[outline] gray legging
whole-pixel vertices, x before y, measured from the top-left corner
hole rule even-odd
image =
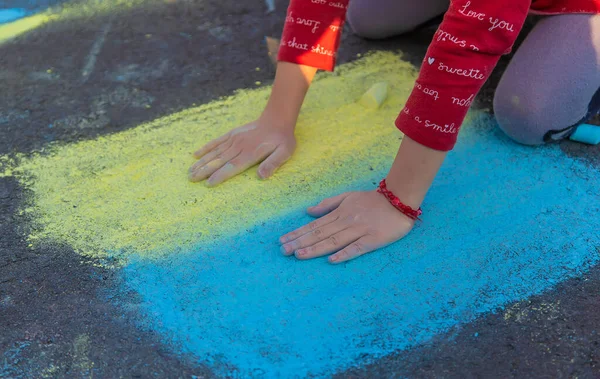
[[[494,101],[494,110],[499,125],[506,134],[518,142],[533,145],[567,137],[573,132],[576,125],[586,121],[600,110],[600,15],[573,14],[546,17],[537,24],[514,55],[496,90]],[[379,39],[408,32],[425,22],[444,13],[449,5],[449,0],[351,0],[346,20],[356,34],[366,38]]]

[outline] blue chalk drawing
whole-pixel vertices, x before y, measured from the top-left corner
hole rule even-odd
[[[12,8],[8,9],[0,9],[0,24],[11,22],[24,17],[28,14],[27,10],[19,8]]]
[[[505,305],[541,292],[570,277],[579,275],[599,260],[600,172],[584,162],[567,156],[556,146],[529,148],[512,143],[490,126],[494,122],[484,115],[464,130],[456,148],[449,156],[426,200],[422,224],[405,239],[386,248],[341,266],[331,266],[323,259],[302,262],[280,255],[277,242],[278,235],[310,221],[301,209],[291,209],[288,214],[213,245],[201,245],[192,250],[156,260],[133,259],[122,271],[127,285],[140,294],[147,327],[160,332],[178,351],[195,356],[198,361],[212,365],[218,373],[243,377],[303,377],[309,374],[321,377],[424,342],[458,324],[469,322],[481,315],[501,309]],[[350,183],[347,188],[335,188],[324,197],[349,189],[367,189],[386,172],[381,171],[359,183]]]
[[[13,8],[3,8],[0,1],[0,24],[8,23],[47,9],[65,2],[67,0],[22,0],[14,3],[13,6],[18,6]]]

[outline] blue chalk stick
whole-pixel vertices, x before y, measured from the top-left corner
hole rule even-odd
[[[600,126],[591,125],[587,124],[583,124],[578,126],[576,130],[570,137],[571,140],[588,144],[592,145],[596,145],[600,143]]]
[[[24,17],[27,15],[27,11],[25,9],[15,8],[12,8],[8,9],[0,9],[0,24],[5,23],[19,19]]]

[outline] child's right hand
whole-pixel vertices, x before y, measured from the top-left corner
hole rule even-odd
[[[237,128],[222,136],[208,143],[194,154],[198,161],[189,169],[189,179],[194,182],[206,179],[209,186],[217,185],[259,163],[258,174],[263,179],[269,177],[286,161],[290,158],[296,148],[296,140],[294,134],[295,127],[302,103],[317,69],[312,67],[283,62],[279,62],[271,94],[268,103],[258,120]]]
[[[296,146],[296,140],[294,134],[294,128],[283,126],[278,123],[267,121],[262,118],[258,120],[232,130],[226,134],[210,142],[194,153],[194,157],[199,160],[189,168],[189,181],[198,182],[208,178],[207,185],[213,186],[221,183],[259,163],[258,172],[259,177],[264,179],[269,177],[286,161],[292,156]]]

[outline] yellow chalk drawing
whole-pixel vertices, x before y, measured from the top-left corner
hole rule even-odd
[[[187,169],[194,162],[191,153],[203,144],[233,128],[255,119],[265,104],[270,91],[269,87],[241,91],[232,96],[169,116],[118,134],[69,145],[51,145],[43,151],[28,157],[19,157],[13,166],[10,159],[0,157],[0,168],[4,164],[4,172],[17,177],[33,194],[30,208],[23,210],[31,213],[36,223],[29,238],[31,243],[46,241],[68,244],[81,254],[98,258],[117,253],[124,257],[134,251],[148,258],[241,232],[244,228],[294,210],[326,195],[332,195],[352,183],[363,182],[375,170],[390,167],[402,135],[392,124],[411,91],[417,71],[395,54],[379,52],[338,68],[336,72],[319,74],[307,99],[297,128],[298,148],[295,155],[271,180],[260,181],[253,169],[215,188],[187,182]],[[389,99],[377,110],[367,110],[356,102],[372,84],[381,81],[390,83]]]
[[[42,378],[56,378],[58,375],[60,368],[59,366],[55,366],[52,362],[48,367],[43,370],[42,370],[41,374],[40,374]]]
[[[560,314],[560,299],[554,303],[543,302],[538,305],[533,305],[531,300],[527,300],[515,304],[504,311],[504,320],[507,321],[512,320],[516,322],[524,322],[530,319],[533,314],[541,313],[549,320],[556,319]]]
[[[79,377],[86,378],[93,378],[93,370],[94,364],[89,358],[91,343],[88,335],[84,334],[79,334],[75,339],[73,343],[72,360],[72,370],[77,373]]]
[[[0,45],[29,31],[39,27],[50,20],[50,17],[46,14],[33,15],[35,16],[28,17],[6,24],[0,25]]]
[[[90,0],[88,1],[62,4],[59,6],[50,8],[38,14],[5,24],[0,25],[0,46],[5,43],[25,33],[41,27],[51,22],[70,22],[108,16],[114,16],[118,14],[140,6],[149,7],[164,4],[164,1],[156,0]]]

